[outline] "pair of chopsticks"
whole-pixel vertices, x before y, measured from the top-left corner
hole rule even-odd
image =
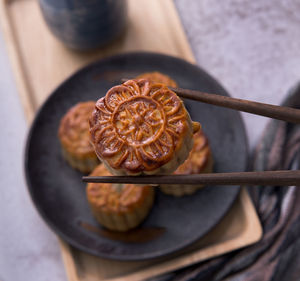
[[[287,186],[300,185],[300,170],[283,170],[281,171],[246,172],[218,173],[199,174],[187,175],[145,176],[108,176],[98,177],[86,176],[81,179],[85,182],[106,183],[142,184],[174,184],[178,185],[182,184],[195,185],[203,185],[201,184],[210,185],[266,185]]]
[[[275,185],[279,186],[292,185],[300,185],[300,171],[296,170],[284,170],[280,171],[246,172],[217,173],[190,175],[177,175],[155,176],[142,176],[138,177],[126,176],[96,177],[91,177],[87,176],[82,178],[83,182],[113,183],[151,184],[189,184],[193,185],[197,184],[224,185]],[[202,92],[200,91],[168,87],[180,97],[223,107],[259,115],[293,123],[300,123],[300,109],[267,104],[251,101]]]

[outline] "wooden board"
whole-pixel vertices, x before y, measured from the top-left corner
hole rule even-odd
[[[43,20],[36,0],[0,0],[0,19],[20,96],[28,122],[31,122],[36,111],[46,98],[64,79],[83,66],[99,58],[118,53],[132,51],[147,51],[163,53],[183,58],[190,62],[194,63],[195,61],[172,0],[151,0],[128,0],[129,16],[128,27],[125,34],[111,45],[103,49],[91,52],[80,53],[68,49],[51,34]],[[157,261],[133,262],[121,262],[102,259],[80,252],[59,239],[66,271],[70,281],[114,280],[141,280],[186,266],[251,244],[259,240],[262,234],[261,226],[252,203],[247,192],[243,190],[233,208],[216,228],[191,248],[187,249],[180,255]]]

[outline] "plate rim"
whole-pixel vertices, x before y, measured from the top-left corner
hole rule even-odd
[[[218,85],[226,95],[231,96],[220,83],[211,75],[198,65],[181,58],[161,53],[141,51],[137,52],[133,51],[114,55],[101,58],[82,67],[72,73],[57,86],[50,93],[40,106],[35,113],[34,118],[30,125],[27,135],[24,151],[24,167],[23,165],[27,189],[30,195],[31,201],[41,217],[50,229],[52,231],[65,242],[75,248],[92,255],[98,257],[114,260],[124,261],[153,260],[172,255],[183,250],[185,248],[192,245],[213,229],[224,217],[228,212],[236,200],[241,190],[241,186],[236,187],[237,190],[231,202],[220,217],[215,224],[208,228],[206,232],[202,236],[184,243],[175,249],[163,254],[154,254],[157,252],[151,252],[151,254],[136,254],[132,255],[108,254],[95,251],[80,244],[74,239],[66,234],[49,219],[41,207],[34,195],[31,179],[29,175],[29,152],[30,144],[34,131],[34,129],[43,110],[55,95],[55,93],[65,86],[68,82],[77,76],[100,63],[105,63],[108,61],[121,59],[130,56],[155,56],[179,61],[182,63],[187,64],[199,69],[204,76]],[[246,152],[245,159],[246,157],[244,170],[248,170],[249,152],[249,144],[244,120],[242,114],[238,112],[242,126],[243,134],[245,137],[245,148]]]

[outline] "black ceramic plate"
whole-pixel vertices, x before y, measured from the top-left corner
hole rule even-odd
[[[157,70],[167,74],[177,81],[180,87],[205,91],[222,95],[228,95],[222,87],[206,73],[196,66],[174,57],[151,53],[130,53],[104,59],[90,65],[77,72],[56,89],[43,105],[36,116],[29,134],[26,148],[25,167],[27,181],[32,200],[43,218],[57,234],[76,248],[95,255],[107,258],[123,260],[140,260],[160,257],[177,251],[196,241],[214,227],[226,213],[234,201],[239,191],[239,187],[229,186],[224,187],[210,186],[205,188],[194,195],[181,198],[176,198],[157,192],[154,206],[149,216],[137,231],[129,234],[125,238],[140,234],[144,237],[150,236],[149,241],[142,242],[138,238],[136,242],[122,241],[124,237],[116,237],[102,230],[91,215],[85,196],[85,184],[81,182],[81,173],[74,170],[63,160],[57,133],[60,119],[70,107],[80,101],[95,100],[104,95],[109,88],[119,83],[121,78],[127,78],[134,77],[140,73]],[[218,172],[245,171],[247,156],[247,142],[243,123],[239,112],[191,101],[185,101],[186,106],[193,120],[201,122],[204,131],[210,141],[215,161],[214,170]]]

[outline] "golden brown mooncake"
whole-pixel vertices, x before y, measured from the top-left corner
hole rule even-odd
[[[99,163],[99,161],[90,142],[89,127],[88,121],[95,107],[95,102],[93,101],[79,103],[72,107],[64,116],[61,120],[58,132],[58,136],[62,147],[63,156],[72,167],[79,170],[84,173],[88,173],[92,171]]]
[[[143,73],[135,78],[136,79],[145,79],[150,80],[156,83],[159,83],[164,84],[167,86],[174,87],[174,88],[178,87],[177,83],[167,75],[159,72],[157,71],[153,72],[151,72]]]
[[[90,127],[91,139],[96,153],[113,175],[120,175],[159,174],[166,174],[174,172],[178,166],[182,164],[187,157],[193,145],[193,133],[199,129],[200,125],[191,121],[191,119],[180,98],[172,91],[168,89],[165,85],[152,82],[144,79],[138,80],[129,80],[122,84],[111,88],[103,98],[99,99],[96,103],[95,109],[90,120]]]
[[[114,184],[92,183],[87,184],[86,192],[88,201],[93,214],[98,222],[105,227],[111,230],[118,231],[126,231],[136,227],[143,221],[150,211],[154,200],[154,187],[150,186],[141,186],[130,184]],[[111,174],[102,163],[95,168],[95,169],[89,176],[110,176]]]
[[[212,172],[213,168],[213,159],[212,154],[208,140],[204,134],[201,129],[198,133],[194,134],[193,139],[194,137],[194,143],[193,148],[189,155],[188,159],[173,173],[177,175],[181,174],[188,175],[193,174],[208,173]],[[203,187],[203,185],[161,185],[160,187],[162,192],[172,195],[177,196],[189,195],[195,193],[199,189]]]

